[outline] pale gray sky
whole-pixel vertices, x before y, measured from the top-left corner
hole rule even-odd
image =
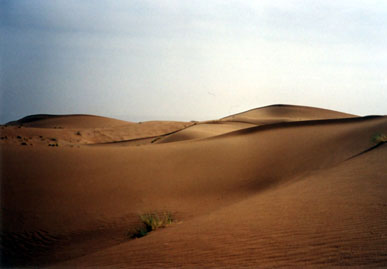
[[[81,113],[101,115],[136,121],[155,119],[186,120],[214,119],[256,107],[279,103],[315,106],[363,115],[387,113],[387,1],[364,0],[322,1],[284,1],[221,1],[201,0],[197,1],[51,0],[0,0],[1,37],[0,96],[0,123],[31,114],[43,113],[58,114]]]

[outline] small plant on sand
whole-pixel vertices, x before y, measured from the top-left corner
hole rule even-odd
[[[140,218],[144,224],[152,230],[156,230],[156,229],[164,227],[167,225],[172,223],[173,219],[171,213],[167,212],[165,212],[160,214],[156,213],[147,213],[140,216]]]
[[[382,133],[377,133],[379,134],[375,134],[372,138],[372,142],[376,144],[387,142],[387,135]]]
[[[158,229],[159,228],[163,228],[172,223],[173,222],[173,218],[171,213],[169,212],[164,212],[162,213],[147,213],[140,215],[140,218],[142,223],[142,227],[135,230],[135,232],[128,232],[128,235],[132,238],[138,238],[142,237],[146,235],[150,232]]]

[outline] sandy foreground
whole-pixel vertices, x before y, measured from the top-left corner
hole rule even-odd
[[[382,137],[387,134],[387,116],[362,117],[318,108],[284,105],[276,105],[256,109],[219,119],[202,122],[176,122],[156,121],[136,123],[89,115],[50,116],[46,115],[31,116],[0,127],[1,215],[1,261],[3,267],[19,267],[30,266],[62,268],[92,267],[129,268],[216,267],[242,268],[359,266],[364,267],[387,267],[387,146]],[[140,238],[132,238],[133,233],[144,226],[139,216],[149,212],[160,213],[169,212],[173,217],[173,222]]]

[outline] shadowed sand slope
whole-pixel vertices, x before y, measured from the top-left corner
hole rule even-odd
[[[195,127],[208,134],[176,143],[149,144],[137,147],[126,146],[64,147],[22,146],[8,143],[2,144],[2,187],[1,192],[3,248],[3,265],[97,266],[124,267],[219,266],[234,266],[313,265],[386,265],[386,179],[386,146],[383,144],[361,155],[376,144],[370,140],[377,133],[387,133],[387,117],[366,117],[282,123],[244,128],[251,125],[228,123],[220,124],[222,130],[213,131],[213,125],[182,126],[183,132]],[[132,240],[127,237],[127,232],[139,226],[139,214],[151,211],[171,211],[178,221],[165,229],[156,231],[143,238]]]
[[[271,105],[273,106],[262,107],[226,117],[221,120],[224,121],[235,121],[251,123],[256,124],[267,124],[280,122],[295,121],[326,119],[345,118],[356,117],[355,115],[329,110],[311,107],[302,106],[284,105]]]

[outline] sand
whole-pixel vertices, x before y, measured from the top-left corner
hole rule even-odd
[[[277,105],[252,110],[217,120],[202,122],[150,122],[136,123],[86,115],[74,115],[50,117],[33,117],[34,121],[20,121],[1,127],[1,151],[2,265],[12,267],[29,266],[69,268],[80,267],[140,268],[201,267],[276,267],[387,266],[387,148],[386,143],[371,140],[377,134],[387,134],[387,116],[363,117],[317,108],[283,105]],[[141,225],[140,215],[147,212],[172,212],[175,222],[135,240],[129,236]]]

